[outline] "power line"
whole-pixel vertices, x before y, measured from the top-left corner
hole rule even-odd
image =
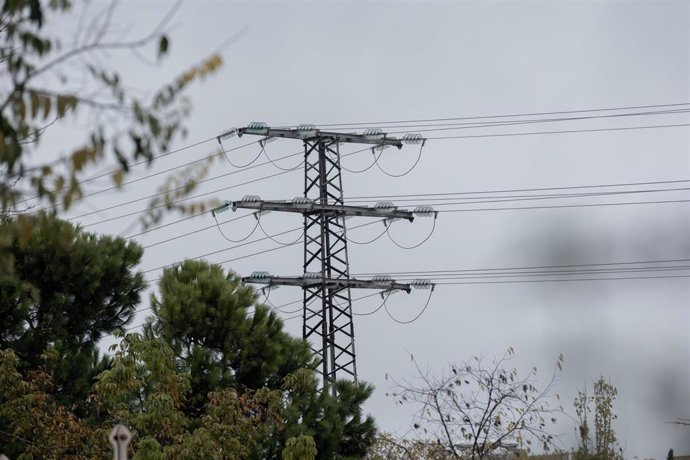
[[[568,279],[533,280],[518,280],[496,281],[466,281],[438,282],[437,285],[463,285],[486,284],[509,284],[532,283],[566,282],[599,281],[637,280],[648,279],[662,279],[685,278],[690,278],[690,275],[667,275],[665,276],[647,276],[625,277],[588,278]]]
[[[436,222],[437,220],[435,216],[434,216],[431,230],[425,238],[421,242],[408,246],[402,244],[397,242],[390,233],[390,229],[391,225],[386,225],[386,233],[391,241],[398,247],[402,249],[409,250],[415,249],[427,242],[431,237],[434,233],[436,228]]]
[[[147,211],[164,207],[220,192],[292,172],[293,171],[282,171],[277,173],[241,183],[188,197],[168,203],[154,206],[147,209],[133,212],[96,222],[83,225],[83,227],[91,226],[143,213]],[[651,191],[627,191],[623,192],[601,192],[590,194],[573,195],[572,197],[582,196],[582,197],[602,195],[627,194],[634,193],[651,193]],[[600,186],[579,186],[555,188],[529,189],[516,189],[512,191],[545,190],[568,189],[599,187],[604,187],[605,185]],[[682,202],[687,200],[670,200],[666,201],[656,201],[636,203],[621,203],[599,204],[599,206],[608,205],[635,204],[669,203],[676,202]],[[98,212],[105,211],[117,207],[133,203],[147,199],[149,197],[145,197],[99,210]],[[483,202],[522,201],[533,199],[559,198],[555,197],[547,197],[521,198],[513,200],[492,200]],[[495,193],[498,191],[488,191],[484,192],[450,192],[455,194],[484,193]],[[654,190],[654,192],[669,191],[682,191],[687,189],[682,188],[680,189],[674,189]],[[437,196],[450,194],[451,193],[442,194],[421,194],[416,196]],[[647,182],[647,184],[656,183],[670,183],[675,181],[660,181],[656,182]],[[505,208],[491,208],[489,209],[477,209],[480,210],[502,210]],[[377,198],[382,198],[395,197],[391,195],[383,195]],[[73,220],[85,215],[69,218],[68,220]],[[471,203],[447,203],[450,204],[473,204]],[[525,208],[523,209],[540,209],[539,208]],[[587,205],[572,205],[581,207]],[[447,210],[443,212],[456,212]],[[614,185],[613,186],[620,186],[624,184]],[[402,196],[413,196],[411,195],[399,195]],[[689,181],[676,181],[678,182],[687,182]]]
[[[436,207],[440,206],[463,205],[472,205],[488,203],[497,203],[521,201],[534,201],[559,199],[586,198],[613,195],[618,195],[622,192],[612,193],[586,194],[562,195],[556,195],[537,197],[519,197],[503,199],[496,197],[491,199],[478,201],[467,201],[435,202],[429,203],[426,205]],[[651,191],[629,192],[630,193],[649,193],[656,192],[690,190],[690,189],[673,189],[669,190]],[[667,201],[654,201],[657,203],[669,202]],[[479,200],[484,197],[479,197],[474,199]],[[415,206],[413,205],[405,205],[408,206]],[[448,198],[449,200],[454,198]]]
[[[232,246],[210,252],[197,256],[192,257],[185,260],[194,260],[199,259],[220,253],[268,240],[271,238],[267,237],[262,237],[250,241],[246,241]],[[142,271],[142,273],[147,273],[158,270],[167,268],[172,267],[179,264],[181,262],[175,262],[173,263],[164,265],[148,269]],[[302,229],[300,228],[295,228],[273,235],[275,236],[289,233]],[[300,241],[294,241],[296,242],[286,245],[287,246],[296,244]],[[260,254],[259,252],[254,254]]]
[[[396,195],[354,196],[346,198],[349,202],[367,199],[418,197],[452,195],[477,194],[504,193],[541,191],[558,190],[579,189],[592,188],[615,187],[631,186],[668,184],[677,183],[685,183],[690,182],[690,178],[686,180],[677,180],[655,181],[640,182],[614,183],[591,185],[565,186],[557,187],[528,188],[516,189],[506,189],[478,191],[447,192],[431,193],[402,194]]]
[[[478,191],[425,193],[394,195],[379,195],[355,196],[347,199],[348,202],[369,201],[364,199],[379,199],[394,198],[417,197],[435,197],[447,195],[482,194],[537,191],[595,188],[643,185],[665,184],[678,183],[685,183],[690,182],[690,180],[671,180],[667,181],[636,182],[609,184],[557,187],[521,189],[509,189]],[[178,220],[145,230],[138,233],[126,236],[129,238],[134,238],[153,231],[187,221],[193,218],[206,214],[206,212],[202,212]],[[144,249],[168,242],[172,241],[204,231],[215,228],[215,225],[210,225],[199,229],[195,230],[144,246]],[[425,198],[418,198],[414,201],[423,201]],[[384,231],[380,236],[386,233]]]
[[[252,180],[208,192],[187,197],[177,200],[171,203],[163,204],[151,207],[144,210],[126,214],[102,221],[85,225],[84,227],[95,225],[141,213],[146,212],[150,210],[168,206],[172,204],[176,204],[223,191],[238,187],[292,172],[297,170],[286,170]],[[182,186],[171,190],[162,192],[110,206],[111,207],[104,208],[67,219],[73,220],[97,213],[142,201],[186,188]],[[250,166],[240,171],[234,171],[197,182],[199,184],[238,173],[252,168],[270,164],[270,162],[266,162]],[[301,154],[302,152],[291,154],[278,158],[281,159]],[[343,156],[359,153],[367,149],[362,149]]]
[[[287,171],[281,171],[273,174],[230,186],[199,194],[187,197],[168,203],[155,206],[142,210],[125,214],[104,220],[84,225],[81,227],[86,227],[108,222],[122,218],[129,217],[133,215],[145,213],[150,210],[169,206],[173,204],[177,204],[194,199],[249,184],[272,178],[284,174],[288,174],[297,170],[289,170]],[[69,218],[68,220],[73,220],[93,214],[97,212],[101,212],[142,201],[173,191],[178,190],[185,187],[179,187],[166,192],[161,192],[151,195],[115,205],[92,212]],[[341,158],[359,153],[370,149],[367,148],[354,151],[347,154],[341,155]],[[237,173],[238,171],[229,173],[199,182],[200,183]],[[281,159],[296,155],[302,152],[278,158]],[[254,165],[251,167],[257,167],[267,163]],[[132,236],[137,236],[147,232],[143,232]]]
[[[271,248],[242,256],[237,257],[225,260],[220,262],[216,262],[215,264],[220,265],[235,261],[244,259],[271,252],[286,248],[291,246],[276,246],[278,247]],[[146,280],[147,283],[151,283],[159,281],[163,277],[159,277],[151,280]],[[168,266],[175,266],[180,262],[174,263]]]
[[[579,110],[507,115],[495,115],[475,117],[438,118],[434,119],[382,122],[318,125],[322,126],[351,126],[371,124],[371,125],[394,124],[416,122],[450,121],[457,120],[502,118],[535,115],[549,115],[575,113],[652,108],[688,106],[688,103],[636,106],[621,108],[587,109]],[[634,113],[548,119],[524,120],[502,122],[491,124],[481,122],[474,126],[470,126],[466,123],[460,126],[425,131],[433,131],[449,129],[457,129],[505,126],[516,124],[539,123],[548,122],[571,121],[600,118],[654,115],[661,115],[685,113],[690,109],[677,109],[679,110],[655,111]],[[112,186],[77,198],[73,201],[80,200],[93,195],[120,188],[122,186],[148,179],[203,160],[206,158],[191,161],[175,167],[126,182],[120,186]],[[171,155],[198,146],[218,138],[212,137],[177,149],[154,156],[152,158],[133,163],[127,167],[134,167],[144,164],[150,164],[151,160]],[[116,168],[107,172],[99,174],[80,180],[80,185],[100,178],[108,176],[122,169]],[[229,150],[223,150],[223,154],[249,146],[259,141],[255,141]],[[426,124],[422,125],[397,126],[394,128],[409,128],[437,126]],[[65,203],[59,203],[38,210],[54,209]],[[23,199],[20,203],[39,198],[38,196]],[[275,162],[270,160],[260,165],[274,163]],[[65,190],[71,186],[67,185],[60,190]],[[641,128],[626,128],[630,129],[643,129]],[[499,135],[490,135],[494,137]]]
[[[557,208],[603,206],[635,205],[665,203],[673,203],[690,202],[690,200],[662,200],[658,201],[635,202],[619,203],[593,203],[585,204],[563,205],[523,207],[489,208],[474,209],[470,208],[464,209],[457,209],[441,210],[438,212],[458,212],[504,210],[544,209]],[[194,257],[195,259],[204,257],[245,245],[263,241],[271,238],[269,236],[228,248],[204,254],[200,256]],[[192,235],[209,228],[215,227],[213,225],[197,231],[189,232],[183,235],[176,236],[163,241],[152,244],[146,247],[154,246],[186,236]],[[275,234],[274,236],[282,235],[299,230],[299,227]],[[238,221],[251,215],[251,214],[245,215],[223,223]],[[373,223],[359,225],[351,228],[353,230]],[[163,266],[144,271],[144,273],[166,267]],[[463,203],[440,203],[447,205],[465,204]],[[291,246],[300,241],[293,242],[285,246]],[[427,236],[425,241],[430,237]],[[379,238],[375,238],[372,242]]]
[[[663,201],[633,202],[623,203],[603,203],[593,204],[559,205],[547,206],[525,207],[488,208],[478,209],[466,209],[444,210],[438,212],[463,212],[480,211],[503,210],[547,209],[554,208],[592,207],[597,206],[641,205],[646,204],[671,203],[690,202],[690,200],[665,200]],[[241,259],[287,247],[291,247],[299,242],[299,240],[293,243],[233,259],[229,259],[224,261],[218,263],[223,264],[233,261]],[[216,251],[201,256],[193,257],[196,259],[234,248],[227,248],[222,250]],[[261,238],[260,240],[244,243],[239,246],[241,246],[264,240],[269,238]],[[350,228],[353,229],[376,223],[371,221],[370,223]],[[144,271],[148,272],[167,267],[164,266]],[[290,232],[296,230],[295,229],[277,234],[278,235]],[[150,280],[150,282],[157,281],[155,280]],[[243,216],[237,219],[239,219],[247,216]],[[174,263],[167,266],[175,265]]]
[[[204,211],[179,219],[175,221],[153,227],[147,228],[143,230],[138,233],[126,236],[125,238],[130,239],[167,227],[193,219],[207,213]],[[198,231],[195,231],[182,235],[178,237],[170,238],[169,241],[171,241],[183,236],[187,236],[197,232]],[[215,228],[215,224],[200,230],[199,231],[205,230],[209,228]],[[156,246],[153,244],[147,247]],[[167,240],[162,242],[167,242]]]
[[[88,216],[103,211],[112,209],[130,204],[164,195],[173,192],[185,189],[186,185],[183,185],[172,189],[163,191],[137,199],[115,205],[95,211],[82,214],[71,218],[72,219],[76,219]],[[241,171],[234,171],[195,182],[197,185],[201,184],[232,175],[267,164],[269,163],[262,163],[247,167]],[[100,193],[101,192],[96,192],[84,196],[84,198]],[[164,173],[178,168],[179,167],[175,167],[160,173]],[[144,179],[160,174],[157,173],[140,179]],[[118,187],[111,188],[103,190],[104,191],[112,190]],[[194,161],[204,161],[208,159],[203,157],[203,159]],[[285,158],[296,155],[292,154],[285,157]],[[137,179],[128,183],[130,183],[140,180]]]
[[[599,275],[612,274],[642,273],[647,272],[686,271],[690,270],[690,266],[671,266],[667,267],[634,267],[622,268],[600,269],[560,270],[537,272],[507,272],[475,273],[454,273],[432,275],[433,281],[444,280],[479,279],[508,278],[529,278],[555,276],[569,276],[593,274]],[[404,276],[396,279],[405,280],[412,280],[420,278],[420,276]]]
[[[82,196],[74,200],[75,201],[79,200],[102,193],[118,189],[122,187],[161,175],[193,164],[209,160],[209,157],[205,157],[199,159],[193,160],[171,168],[144,176],[124,182],[119,186],[113,186],[90,193]],[[256,143],[255,141],[224,151],[222,152],[225,153],[241,149]]]
[[[206,210],[177,220],[169,223],[146,229],[138,233],[126,236],[129,239],[163,228],[187,221],[200,216],[206,214]],[[238,173],[239,171],[234,171],[229,173],[217,176],[198,182],[201,183]],[[172,241],[176,239],[196,233],[198,231],[194,231],[186,234],[171,238],[162,242]],[[277,159],[278,160],[301,154],[302,152],[296,153],[284,156]],[[245,168],[245,170],[271,163],[266,162]],[[207,230],[211,228],[215,228],[215,224],[198,230],[199,231]],[[269,178],[274,176],[269,176],[256,179],[258,181]],[[227,188],[219,189],[212,192],[213,193],[226,190]],[[161,243],[161,242],[143,247],[145,248],[154,246]],[[193,199],[199,196],[193,196],[186,199]],[[98,222],[89,225],[95,225],[102,222]],[[149,196],[144,198],[145,199],[151,198],[153,196]],[[141,213],[146,212],[144,209]],[[360,153],[359,152],[352,152],[354,153]]]
[[[562,205],[537,206],[529,207],[513,207],[491,208],[475,208],[439,210],[438,212],[448,213],[465,212],[503,211],[508,210],[519,210],[542,209],[572,208],[585,207],[619,206],[632,205],[664,204],[675,203],[681,203],[690,202],[690,199],[685,199],[683,200],[664,200],[637,202],[607,203],[592,203],[584,204]],[[472,203],[442,203],[445,204],[451,205],[464,204],[474,204]],[[178,237],[170,238],[173,240],[190,234],[185,234]],[[506,200],[495,200],[495,202],[508,201]],[[197,232],[192,232],[192,234]]]
[[[216,224],[214,224],[207,227],[184,234],[151,244],[143,246],[144,249],[150,248],[160,244],[195,234],[207,229],[216,228]],[[250,217],[252,215],[250,214],[245,215],[222,222],[223,224],[233,222]],[[202,214],[197,214],[189,218],[196,217]],[[130,236],[126,238],[131,238]],[[207,214],[204,212],[203,214]]]
[[[471,209],[473,208],[461,209],[441,210],[437,212],[447,213],[466,212],[500,211],[509,210],[549,209],[562,208],[594,207],[613,206],[639,205],[658,204],[679,203],[690,202],[690,200],[660,200],[658,201],[630,202],[616,203],[596,203],[584,204],[562,205],[537,206],[531,207],[514,207],[492,208],[481,208]]]
[[[390,319],[399,324],[404,325],[410,324],[415,322],[423,315],[429,306],[434,290],[435,289],[430,289],[428,298],[425,304],[419,313],[409,320],[400,320],[395,317],[391,314],[385,301],[384,301],[383,305],[386,312]]]
[[[632,127],[608,128],[603,128],[579,130],[549,131],[545,132],[486,134],[481,135],[459,136],[451,136],[435,137],[427,138],[436,140],[483,137],[495,137],[514,136],[531,135],[554,134],[606,131],[637,129],[662,128],[690,126],[690,124],[677,124],[675,125],[663,125]],[[141,201],[185,188],[185,186],[181,186],[171,190],[157,193],[146,197],[112,206],[109,209],[130,204],[134,202]],[[85,195],[77,199],[82,199],[106,191],[118,188],[118,186],[108,188]],[[203,183],[240,172],[234,171],[230,173],[199,181],[199,183]],[[165,172],[159,172],[142,178],[130,181],[130,183],[156,176]],[[74,217],[73,219],[79,218],[94,214],[99,211],[94,211]],[[274,160],[250,166],[256,167],[268,164],[274,164]],[[40,209],[42,210],[55,208],[63,203]],[[243,148],[256,142],[253,142],[230,150]],[[300,154],[300,152],[279,158],[281,159]],[[421,157],[421,149],[420,153],[415,164],[416,165]],[[179,167],[176,167],[164,171],[169,172]],[[363,149],[352,154],[369,149]],[[283,172],[291,172],[287,170]]]
[[[576,117],[558,118],[552,118],[512,121],[467,123],[455,124],[451,123],[419,125],[403,125],[390,128],[425,128],[430,127],[433,129],[425,129],[417,130],[418,133],[466,129],[473,129],[491,127],[498,127],[530,124],[576,121],[616,118],[624,117],[641,116],[674,115],[686,113],[690,112],[690,109],[683,109],[679,110],[660,111],[631,113],[604,115]],[[405,132],[405,131],[398,132],[394,131],[387,134],[395,134]]]
[[[437,286],[481,285],[486,284],[514,284],[537,283],[572,282],[605,281],[640,280],[665,279],[690,278],[690,275],[666,275],[664,276],[644,276],[622,277],[596,277],[584,278],[536,280],[511,280],[489,281],[442,281],[433,283]],[[409,324],[417,320],[425,312],[429,305],[431,296],[429,296],[425,305],[417,316],[411,320],[407,321],[398,321],[389,314],[389,317],[400,324]],[[368,316],[375,313],[387,305],[385,299],[381,306],[372,312],[364,313],[352,313],[356,316]],[[280,311],[280,308],[302,302],[302,300],[297,300],[273,307],[276,310]],[[352,299],[353,302],[382,294],[380,291],[375,293]],[[146,307],[135,311],[140,312],[151,309],[151,307]],[[140,325],[128,329],[124,329],[125,331],[142,326]],[[298,315],[292,319],[302,316]]]
[[[443,140],[458,139],[481,138],[504,137],[539,135],[559,134],[578,133],[600,132],[645,129],[663,128],[684,127],[690,126],[690,124],[668,124],[666,125],[652,125],[629,127],[607,128],[597,128],[577,130],[568,130],[550,131],[534,132],[512,133],[490,134],[467,135],[457,136],[448,136],[430,137],[426,140]]]
[[[684,108],[680,109],[624,113],[604,115],[590,115],[578,117],[538,118],[528,119],[519,119],[500,121],[460,122],[446,123],[401,124],[392,124],[388,125],[380,124],[377,126],[361,126],[356,129],[367,129],[376,127],[382,129],[418,128],[436,128],[459,129],[466,129],[509,126],[525,124],[578,121],[598,119],[603,119],[639,116],[676,115],[690,112],[690,108]],[[395,134],[398,132],[391,132],[387,134]],[[428,131],[436,131],[435,129],[425,130]],[[424,130],[417,132],[425,132]]]
[[[470,208],[451,210],[439,210],[439,212],[459,212],[482,211],[520,210],[577,207],[604,206],[635,205],[673,203],[688,202],[689,200],[657,200],[659,201],[635,202],[609,203],[594,203],[584,204],[525,207],[487,208],[474,209]],[[199,229],[188,232],[143,246],[145,249],[199,233],[217,226],[210,225]],[[465,203],[463,202],[438,203],[431,203],[435,206],[458,205],[470,205],[484,203],[515,201],[529,201],[541,198],[522,198],[506,200],[499,199]],[[206,213],[200,213],[189,217],[157,227],[156,229],[186,221]],[[385,229],[382,233],[372,240],[363,242],[347,239],[355,244],[367,244],[372,243],[378,239],[386,233]],[[563,197],[555,196],[543,198],[546,199],[571,198],[576,196],[567,196]],[[131,235],[127,238],[132,238],[151,231],[151,229],[134,235]],[[238,218],[226,222],[231,222],[249,216],[247,215]],[[667,191],[682,190],[686,189],[670,189]],[[597,195],[582,195],[588,197]],[[385,198],[390,196],[383,196],[380,198]],[[607,195],[607,193],[603,193],[600,195]],[[276,235],[285,234],[283,232]],[[411,208],[414,204],[408,206]]]
[[[554,115],[577,113],[628,110],[688,106],[690,102],[685,103],[678,103],[650,105],[630,106],[571,110],[561,111],[521,113],[494,115],[473,116],[442,118],[420,119],[412,119],[392,121],[383,121],[344,123],[318,124],[315,126],[324,127],[339,127],[369,125],[410,123],[435,122],[464,120],[483,119],[508,118],[513,117],[533,116]],[[291,127],[294,125],[284,126]]]
[[[280,172],[252,180],[208,192],[203,193],[166,203],[161,204],[149,207],[149,208],[124,214],[111,218],[88,224],[82,225],[82,227],[87,227],[104,223],[144,213],[151,210],[167,207],[197,198],[206,196],[245,185],[272,178],[290,172],[289,170],[285,172]],[[149,197],[133,200],[129,202],[102,209],[102,211],[148,199]],[[67,220],[73,220],[78,217],[74,217]]]
[[[270,308],[285,314],[291,314],[301,310],[301,306],[300,309],[295,311],[287,312],[282,311],[281,309],[298,303],[302,303],[302,299],[299,300],[288,302],[277,306],[270,304],[269,307]],[[366,295],[351,299],[353,302],[380,295],[377,291],[376,293]],[[134,313],[140,313],[144,311],[150,310],[153,308],[149,306],[150,307],[145,307],[135,310]],[[127,328],[122,329],[126,332],[135,329],[144,325],[144,323],[136,326],[131,326]],[[281,318],[283,321],[298,318],[302,316],[300,312],[300,314],[293,317],[287,318]],[[364,314],[359,316],[365,316]],[[358,313],[353,313],[356,315]]]
[[[679,124],[675,125],[662,125],[648,126],[630,127],[577,130],[553,131],[522,133],[514,133],[492,134],[464,136],[449,136],[429,138],[438,140],[445,139],[454,139],[480,137],[502,137],[507,136],[530,135],[552,134],[575,133],[586,132],[609,131],[636,129],[663,128],[673,127],[690,126],[690,124]],[[142,198],[112,206],[105,209],[110,209],[155,197],[169,192],[162,192]],[[224,188],[200,195],[189,197],[176,201],[175,203],[186,201],[198,197],[221,191],[228,190]],[[355,154],[369,149],[363,149],[343,155],[343,157]],[[91,212],[72,218],[74,219],[95,213]],[[113,220],[132,215],[131,213],[111,219]],[[201,182],[204,182],[224,176],[217,176],[214,178],[207,179]],[[280,173],[264,177],[270,178],[280,174]],[[281,173],[287,173],[293,171],[281,171]],[[166,205],[160,205],[157,207],[162,207]],[[177,187],[179,189],[184,187]],[[263,178],[257,180],[262,180]]]
[[[667,263],[690,262],[690,258],[681,258],[677,259],[663,259],[638,261],[608,262],[604,262],[584,264],[545,265],[537,266],[516,266],[493,268],[452,269],[432,270],[403,271],[393,272],[387,274],[401,275],[410,274],[425,274],[451,272],[466,272],[489,271],[524,270],[533,270],[557,268],[570,268],[591,267],[627,265],[656,264]],[[365,273],[358,273],[354,276],[360,276],[375,275],[379,272],[369,272]]]
[[[462,212],[481,211],[504,210],[517,210],[540,209],[582,207],[605,206],[633,205],[668,203],[690,202],[690,200],[665,200],[661,201],[636,202],[620,203],[608,203],[586,204],[522,207],[489,208],[473,209],[460,209],[442,210],[438,212]],[[258,239],[235,246],[215,251],[198,256],[192,258],[197,259],[229,250],[249,244],[251,244],[269,239],[268,237]],[[165,242],[197,233],[198,230],[163,241]],[[381,221],[377,221],[355,226],[350,228],[351,230],[374,224]],[[174,265],[174,263],[143,271],[145,273]],[[225,222],[233,222],[250,216],[252,214],[248,214]],[[279,233],[273,236],[275,236],[289,233],[300,229],[296,228]],[[282,247],[289,247],[299,242],[299,239],[293,243],[288,244]],[[237,259],[231,259],[226,261],[220,262],[222,264],[235,260]],[[372,242],[379,238],[375,238]],[[161,244],[162,242],[153,244]],[[199,231],[207,229],[205,228]]]
[[[144,164],[149,164],[152,160],[171,155],[198,146],[216,139],[216,137],[212,137],[174,150],[157,155],[152,156],[151,159],[142,160],[128,165],[129,168],[135,167]],[[119,167],[104,173],[100,173],[90,177],[82,179],[78,182],[81,184],[87,183],[113,174],[122,169],[123,168]],[[24,199],[20,203],[41,197],[37,195],[32,197]],[[60,203],[44,209],[52,209],[63,204],[62,202]],[[71,186],[67,185],[60,189],[60,191],[68,189]],[[85,198],[82,197],[78,199]]]
[[[446,270],[431,270],[388,272],[393,275],[406,274],[427,275],[432,274],[450,272],[498,271],[532,269],[565,268],[590,267],[651,264],[685,262],[689,262],[690,258],[683,258],[679,259],[665,259],[641,261],[610,262],[602,263],[529,266],[470,269]],[[450,286],[457,285],[490,284],[508,284],[558,282],[597,281],[652,279],[688,278],[690,275],[672,275],[670,276],[646,276],[624,277],[603,277],[539,280],[480,281],[454,281],[445,279],[434,284],[438,285]],[[302,299],[271,307],[277,310],[295,304],[302,303]],[[352,299],[353,302],[381,294],[377,292]],[[380,310],[383,304],[374,311],[367,313],[353,313],[358,316],[368,316]],[[357,276],[375,275],[379,273],[370,272],[353,274]],[[138,309],[133,313],[139,313],[151,309],[151,306]],[[684,266],[682,267],[669,267],[667,268],[686,269],[690,267]],[[127,331],[141,326],[141,325],[123,329]],[[222,264],[237,259],[231,259],[218,264]],[[149,282],[157,281],[162,278],[158,278]],[[276,250],[283,247],[277,247],[272,250]],[[648,267],[652,268],[666,268],[664,267]]]
[[[630,116],[647,115],[659,115],[683,113],[687,113],[690,109],[683,110],[656,112],[647,112],[628,114],[617,114],[611,115],[571,118],[550,119],[528,120],[522,120],[514,123],[504,122],[493,124],[485,124],[481,126],[470,126],[447,128],[445,129],[455,129],[479,127],[487,127],[504,126],[512,124],[539,123],[543,122],[568,121],[598,118]],[[160,175],[191,164],[206,160],[204,159],[197,159],[172,168],[124,183],[122,186]],[[266,153],[263,147],[255,159],[246,164],[239,166],[234,164],[226,157],[229,163],[239,169],[247,169],[258,159],[262,152]],[[298,152],[293,155],[289,155],[273,160],[266,155],[268,161],[254,166],[271,164],[281,169],[274,161],[300,154],[302,152]],[[255,144],[260,141],[254,141],[232,149],[222,150],[223,154],[233,151]],[[92,193],[79,198],[80,199],[107,191],[119,188],[117,185],[109,188]],[[410,125],[408,126],[399,126],[395,128],[409,127],[409,128],[435,126],[437,125]],[[421,156],[421,148],[420,155],[414,165],[418,163]],[[200,145],[197,143],[189,147]],[[215,178],[210,178],[205,181],[212,180]],[[226,175],[216,177],[217,179]],[[447,126],[447,123],[442,126]]]
[[[634,191],[612,192],[581,193],[575,194],[530,195],[523,195],[483,197],[460,198],[456,197],[407,199],[402,201],[412,201],[416,202],[425,201],[436,201],[425,205],[430,206],[471,205],[486,203],[493,203],[523,201],[548,200],[559,199],[584,198],[590,198],[602,196],[635,194],[648,193],[655,193],[688,191],[690,188],[676,188],[674,189],[667,189],[645,190]],[[465,200],[481,200],[479,201],[449,201],[458,199]],[[371,202],[376,200],[367,200],[364,202]],[[414,204],[407,204],[406,206],[414,206]]]
[[[189,260],[194,260],[224,252],[263,241],[270,240],[271,236],[266,236],[254,240],[240,243],[233,246],[214,251],[190,258]],[[146,273],[174,266],[181,262],[175,262],[173,263],[164,265],[141,271],[142,273]],[[351,227],[348,230],[352,230],[376,224],[382,222],[382,220],[378,220]],[[302,229],[302,227],[298,227],[271,235],[274,236],[278,236],[294,232]],[[298,244],[300,240],[299,239],[295,241],[287,244],[278,243],[284,245],[280,247],[292,246]],[[247,215],[224,222],[223,223],[231,222],[253,215],[248,213]],[[230,259],[217,264],[223,264],[237,259]],[[266,251],[264,251],[251,254],[249,256],[261,254]],[[247,256],[241,257],[246,259]]]

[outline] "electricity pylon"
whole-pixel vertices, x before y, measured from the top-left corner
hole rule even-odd
[[[246,127],[231,131],[239,136],[247,134],[262,136],[264,144],[270,138],[283,138],[301,140],[304,145],[304,195],[293,200],[277,201],[262,200],[257,196],[246,196],[241,200],[226,203],[214,210],[214,214],[225,210],[250,209],[256,211],[258,219],[262,213],[270,211],[300,213],[304,219],[304,252],[303,275],[295,277],[272,276],[267,272],[254,272],[252,276],[243,278],[243,282],[265,284],[269,289],[273,286],[297,286],[303,289],[303,337],[321,360],[320,367],[324,389],[336,390],[333,384],[337,378],[350,378],[357,381],[355,342],[352,307],[351,289],[375,289],[385,291],[404,291],[409,293],[412,287],[425,287],[423,283],[398,283],[385,276],[364,280],[350,278],[345,218],[352,216],[376,217],[388,222],[399,219],[414,220],[415,215],[428,215],[431,209],[423,206],[414,211],[398,209],[389,202],[379,203],[375,206],[349,206],[344,203],[339,148],[344,143],[371,145],[374,150],[393,146],[401,149],[404,143],[422,143],[420,135],[407,135],[402,140],[386,136],[379,129],[370,129],[361,134],[343,133],[317,130],[313,125],[301,125],[294,129],[273,129],[262,123],[251,123]]]

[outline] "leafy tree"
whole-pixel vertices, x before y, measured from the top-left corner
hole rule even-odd
[[[130,40],[117,37],[109,30],[118,2],[113,2],[96,15],[87,14],[87,2],[76,3],[71,0],[6,0],[0,8],[0,83],[4,89],[0,102],[0,211],[26,210],[30,198],[44,199],[57,208],[67,208],[83,194],[80,181],[87,170],[100,162],[118,165],[111,172],[113,183],[120,187],[133,162],[148,162],[167,153],[172,142],[186,135],[185,121],[190,112],[190,104],[184,95],[190,84],[214,73],[223,64],[219,55],[212,55],[145,97],[138,96],[126,83],[126,77],[110,65],[113,60],[109,53],[153,53],[159,61],[169,53],[170,41],[164,30],[180,5],[178,1],[147,35]],[[157,201],[151,203],[151,213],[143,219],[149,223],[160,218],[162,210],[174,208],[191,209],[175,203],[175,199],[188,194],[206,171],[204,163],[199,163],[165,183]],[[41,139],[44,132],[54,126],[69,126],[69,122],[78,122],[84,137],[66,152],[51,152],[42,147]],[[80,17],[79,26],[68,32],[53,25],[68,22],[71,16]],[[50,158],[37,163],[35,158],[45,158],[47,152]]]
[[[19,358],[10,350],[0,350],[0,421],[0,451],[13,459],[50,458],[88,458],[93,452],[94,435],[90,429],[52,396],[52,380],[48,374],[40,370],[33,371],[25,378],[19,370]]]
[[[49,374],[38,370],[25,377],[18,371],[18,360],[12,351],[0,350],[0,415],[8,420],[0,430],[0,451],[19,459],[42,458],[105,458],[109,450],[107,435],[115,421],[132,427],[134,436],[132,446],[133,458],[142,460],[207,458],[214,459],[277,458],[264,456],[261,449],[280,422],[281,392],[264,389],[251,395],[247,393],[240,395],[232,389],[225,389],[209,394],[209,402],[197,429],[190,429],[191,423],[180,408],[189,384],[188,375],[179,373],[171,348],[161,340],[148,340],[137,334],[130,334],[122,338],[114,357],[112,367],[100,374],[89,401],[99,418],[84,422],[59,403],[50,393],[51,379]],[[305,435],[287,441],[281,453],[286,458],[316,458],[314,439]]]
[[[0,416],[7,420],[0,429],[0,452],[10,453],[15,458],[104,458],[109,450],[107,435],[115,422],[130,426],[133,435],[132,458],[141,460],[164,459],[256,459],[260,458],[311,459],[361,459],[370,444],[361,442],[362,426],[370,426],[371,418],[362,423],[357,414],[344,408],[350,401],[341,401],[327,393],[318,391],[314,371],[300,369],[286,376],[281,388],[238,391],[231,387],[220,388],[210,393],[202,414],[195,419],[187,415],[182,409],[190,387],[190,375],[179,368],[173,349],[161,338],[149,338],[135,333],[124,336],[115,350],[112,366],[99,375],[88,402],[93,417],[81,420],[50,395],[51,377],[40,370],[25,377],[17,370],[18,360],[12,351],[0,351]],[[339,391],[345,392],[358,386],[341,381]],[[295,421],[293,416],[300,411],[304,420]]]
[[[458,365],[452,364],[447,372],[439,376],[433,376],[422,370],[412,358],[418,372],[415,381],[394,381],[394,390],[392,394],[397,404],[406,405],[411,404],[418,407],[414,428],[432,441],[442,446],[450,458],[460,458],[467,455],[473,458],[484,458],[490,454],[525,446],[528,450],[536,443],[547,452],[554,446],[554,438],[547,430],[547,422],[556,423],[555,413],[563,410],[559,407],[553,407],[551,394],[556,376],[562,365],[563,357],[559,356],[550,379],[544,387],[538,387],[536,381],[537,371],[534,367],[530,373],[521,376],[515,368],[507,368],[506,363],[515,356],[512,347],[502,357],[487,364],[482,358],[477,357]]]
[[[619,460],[623,458],[623,451],[618,445],[613,423],[618,417],[613,411],[613,404],[617,395],[617,389],[602,376],[593,385],[593,396],[588,396],[586,389],[579,392],[574,403],[575,409],[579,420],[578,433],[579,446],[575,456],[579,459],[595,458],[599,460]],[[594,413],[594,433],[593,440],[588,422],[589,414]],[[592,410],[591,404],[595,405]]]
[[[43,366],[52,376],[55,385],[52,389],[69,407],[81,404],[89,392],[95,376],[108,366],[108,361],[99,355],[96,345],[103,336],[121,328],[131,320],[145,285],[142,274],[134,271],[142,256],[142,249],[133,242],[84,232],[70,223],[39,212],[32,216],[19,216],[0,225],[0,231],[13,236],[4,248],[5,259],[11,261],[10,270],[0,272],[0,315],[3,319],[0,329],[0,348],[14,350],[23,371],[36,370]]]

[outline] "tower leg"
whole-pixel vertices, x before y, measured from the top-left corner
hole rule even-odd
[[[323,283],[304,287],[303,306],[303,337],[308,340],[313,351],[321,357],[320,370],[325,388],[331,386],[339,378],[357,379],[353,321],[350,288],[330,288]],[[304,220],[304,272],[320,273],[322,280],[327,278],[349,279],[349,265],[345,221],[342,215],[329,215],[322,213],[305,215]],[[316,138],[305,141],[305,181],[304,196],[321,204],[344,205],[338,142],[328,139]]]

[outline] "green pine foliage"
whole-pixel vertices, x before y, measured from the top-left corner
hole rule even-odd
[[[0,348],[13,350],[20,360],[20,368],[26,371],[47,367],[50,371],[60,400],[72,410],[80,412],[95,376],[107,366],[107,358],[101,358],[95,345],[106,335],[120,329],[131,321],[145,285],[142,274],[134,271],[144,253],[140,247],[121,238],[114,238],[87,233],[69,223],[45,214],[37,214],[6,221],[0,225],[0,234],[8,237],[2,251],[10,266],[0,273],[0,315],[3,319],[0,329]]]

